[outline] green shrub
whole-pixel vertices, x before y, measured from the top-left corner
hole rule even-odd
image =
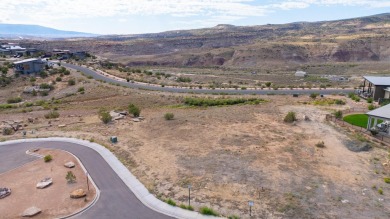
[[[346,104],[345,101],[344,101],[340,99],[336,99],[334,103],[337,105],[345,105]]]
[[[131,114],[135,117],[139,117],[140,115],[141,110],[138,108],[140,107],[138,107],[133,104],[129,104],[128,109],[129,113]]]
[[[179,82],[181,82],[188,83],[192,81],[191,78],[187,77],[178,77],[176,81]]]
[[[318,98],[316,97],[319,96],[319,94],[317,93],[311,93],[310,96],[310,98],[314,99]]]
[[[44,157],[44,162],[50,162],[52,160],[52,156],[51,155],[47,155],[45,156]]]
[[[240,219],[239,216],[235,215],[232,215],[227,218],[229,219]]]
[[[380,188],[379,187],[378,192],[380,195],[383,195],[383,190],[384,189]]]
[[[187,210],[194,211],[194,210],[193,206],[189,205],[187,206]]]
[[[3,135],[11,135],[13,133],[13,129],[9,127],[4,127],[3,130]]]
[[[390,184],[390,177],[385,177],[384,180],[384,182]]]
[[[368,99],[367,97],[367,103],[372,103],[373,102],[373,98],[369,97]]]
[[[172,120],[174,118],[174,114],[172,113],[166,113],[164,116],[165,119],[168,120]]]
[[[48,76],[47,72],[41,71],[39,74],[41,78],[46,78]]]
[[[219,214],[211,208],[207,207],[201,207],[200,209],[200,213],[204,215],[206,215],[219,216]]]
[[[84,92],[85,91],[84,87],[80,87],[79,89],[78,87],[78,92]]]
[[[76,177],[73,173],[72,171],[68,171],[66,176],[65,179],[66,179],[68,183],[75,183],[76,181]]]
[[[181,204],[179,207],[183,209],[187,209],[187,206],[185,204]]]
[[[99,117],[104,124],[107,124],[112,121],[112,117],[109,113],[109,112],[104,109],[100,109],[98,113]]]
[[[166,202],[170,205],[175,206],[176,206],[176,202],[169,198]]]
[[[9,104],[22,102],[22,98],[20,97],[12,97],[8,99],[7,100],[8,105]]]
[[[56,80],[58,82],[62,81],[62,78],[61,77],[57,77]]]
[[[369,104],[368,106],[368,110],[374,110],[375,108],[376,107],[372,104]]]
[[[56,111],[51,111],[43,116],[47,119],[51,119],[58,118],[60,116],[58,112]]]
[[[76,83],[75,79],[69,79],[68,81],[68,85],[71,86],[75,85]]]
[[[211,106],[219,106],[228,105],[247,104],[258,104],[264,101],[265,100],[254,98],[247,98],[249,99],[241,98],[196,98],[188,97],[184,99],[184,104],[191,106],[204,106],[202,107]]]
[[[296,116],[295,112],[288,112],[284,119],[284,122],[291,123],[297,120],[296,117]]]
[[[341,119],[343,116],[343,112],[341,110],[337,110],[339,111],[336,111],[333,113],[334,115],[337,119]]]
[[[52,90],[53,89],[53,85],[48,84],[46,83],[42,83],[41,85],[40,83],[40,87],[39,85],[40,89],[48,89]]]

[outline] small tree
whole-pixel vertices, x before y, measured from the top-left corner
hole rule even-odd
[[[75,183],[76,181],[76,177],[73,173],[72,171],[68,171],[66,177],[65,177],[68,183]]]
[[[136,106],[133,104],[129,104],[128,109],[129,113],[131,114],[135,117],[139,117],[140,115],[141,110]]]
[[[165,119],[168,120],[173,120],[174,116],[174,114],[172,113],[166,113],[164,116]]]
[[[112,117],[109,113],[109,112],[104,109],[100,109],[98,113],[99,115],[99,117],[104,124],[107,124],[112,121]]]
[[[266,82],[265,85],[266,87],[270,88],[270,87],[272,83],[270,82]]]
[[[291,123],[297,120],[296,117],[296,116],[295,112],[290,112],[292,111],[288,112],[284,119],[284,122]]]

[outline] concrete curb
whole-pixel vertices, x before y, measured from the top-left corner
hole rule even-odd
[[[16,140],[12,140],[4,142],[0,142],[0,146],[5,145],[16,143],[37,142],[59,141],[78,144],[92,149],[99,153],[102,157],[116,173],[127,186],[144,205],[155,211],[175,218],[191,219],[214,218],[218,218],[216,217],[203,215],[197,212],[185,210],[178,207],[171,206],[164,202],[158,199],[148,191],[142,183],[117,159],[115,155],[111,153],[108,149],[96,143],[91,142],[83,140],[71,138],[55,137],[48,138],[22,139]]]

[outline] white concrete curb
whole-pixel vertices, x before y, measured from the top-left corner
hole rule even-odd
[[[0,146],[15,143],[36,142],[59,141],[73,143],[88,147],[98,152],[117,174],[128,187],[143,204],[153,210],[166,215],[177,218],[190,219],[215,218],[217,217],[203,215],[197,212],[185,210],[178,207],[171,206],[164,202],[158,199],[153,195],[149,193],[149,192],[141,182],[137,180],[135,176],[117,159],[115,155],[111,153],[108,149],[98,144],[83,140],[71,138],[53,137],[48,138],[22,139],[16,140],[12,140],[4,142],[0,142]]]

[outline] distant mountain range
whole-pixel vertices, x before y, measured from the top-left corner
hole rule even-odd
[[[96,34],[86,33],[80,32],[59,30],[42,26],[36,25],[13,24],[0,24],[0,38],[14,38],[18,37],[29,38],[33,37],[42,38],[63,38],[86,37],[92,37],[99,36]]]

